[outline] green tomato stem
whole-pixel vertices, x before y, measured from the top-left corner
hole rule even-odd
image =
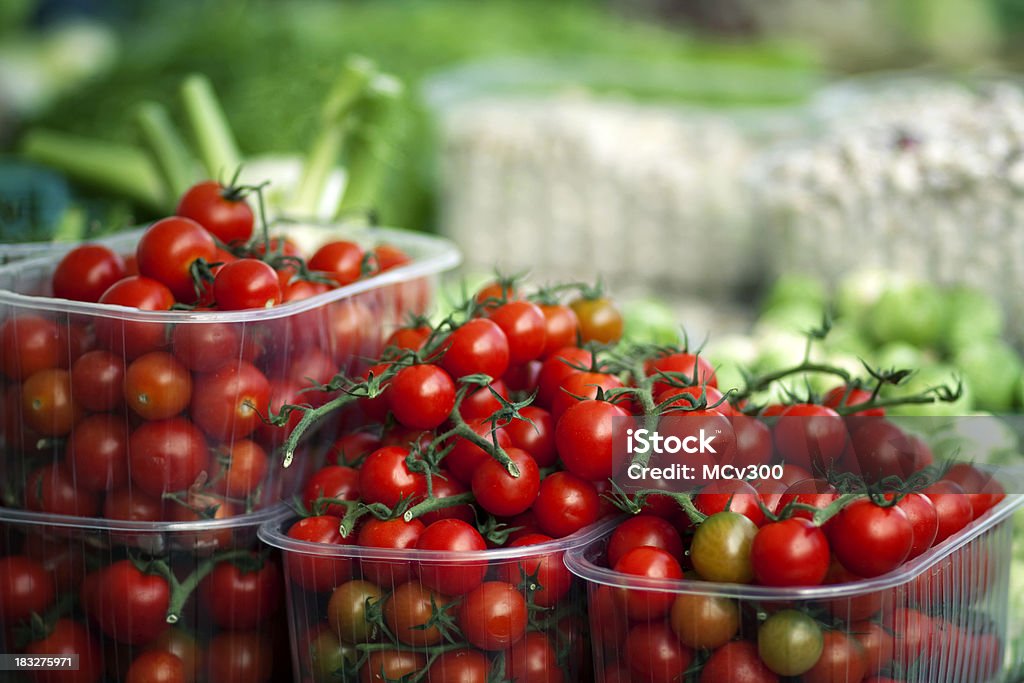
[[[467,492],[443,498],[429,498],[417,504],[406,511],[403,515],[404,521],[408,522],[430,512],[472,503],[476,500],[474,494],[470,492]]]
[[[248,550],[230,550],[215,555],[207,559],[182,581],[178,581],[173,572],[164,562],[155,563],[153,568],[169,582],[171,595],[166,615],[166,621],[170,624],[175,624],[180,620],[180,616],[186,603],[204,578],[212,572],[219,563],[245,558],[251,560],[252,552]]]

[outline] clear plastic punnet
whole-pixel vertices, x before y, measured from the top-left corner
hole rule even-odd
[[[627,575],[607,568],[606,553],[613,526],[599,537],[564,554],[567,567],[586,584],[596,682],[693,680],[702,683],[732,680],[939,683],[979,683],[1002,680],[1006,644],[1012,516],[1024,503],[1024,496],[1013,493],[962,530],[896,570],[875,578],[809,587],[774,587],[710,582],[687,578],[674,580]]]
[[[467,680],[575,682],[591,680],[591,655],[583,583],[573,577],[563,563],[564,552],[599,538],[608,522],[599,522],[564,538],[531,545],[470,552],[374,548],[302,541],[288,535],[294,524],[306,521],[287,513],[263,524],[258,534],[263,542],[282,551],[284,565],[295,680],[314,682],[388,680],[434,681]]]
[[[261,683],[289,680],[290,659],[284,629],[285,591],[279,553],[261,546],[256,535],[258,525],[279,512],[273,507],[242,518],[160,523],[77,518],[0,508],[0,639],[6,662],[0,680],[21,683],[73,681],[80,683],[117,683],[146,680],[169,680],[211,683],[234,681]],[[45,664],[55,670],[40,671]]]
[[[340,420],[325,421],[306,434],[291,466],[282,468],[281,447],[301,415],[293,412],[285,425],[269,423],[283,405],[328,400],[326,392],[304,392],[343,372],[352,375],[379,353],[384,339],[411,314],[423,314],[432,303],[437,277],[460,262],[458,250],[445,239],[401,230],[290,225],[287,237],[309,255],[325,242],[345,238],[369,247],[384,244],[400,249],[409,260],[352,284],[272,307],[237,311],[154,311],[52,298],[51,279],[60,257],[52,255],[0,266],[0,440],[5,456],[0,461],[0,503],[8,507],[85,517],[112,517],[124,499],[145,503],[154,515],[128,518],[152,521],[191,521],[206,516],[229,517],[265,507],[291,496],[331,442]],[[104,239],[106,245],[125,255],[133,254],[142,230]]]

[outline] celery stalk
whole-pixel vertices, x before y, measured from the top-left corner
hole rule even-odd
[[[328,178],[342,151],[349,128],[349,116],[376,71],[374,62],[359,56],[353,56],[346,61],[321,109],[319,131],[307,155],[299,185],[296,189],[291,208],[299,216],[314,216],[316,212]]]
[[[150,209],[165,210],[168,206],[169,193],[153,163],[142,150],[134,147],[42,129],[32,129],[22,139],[20,147],[21,154],[27,159],[54,168],[78,182],[90,185],[109,193],[123,196]]]
[[[186,146],[171,120],[166,108],[156,102],[143,102],[136,111],[136,122],[154,161],[173,197],[181,196],[197,179],[194,161],[191,157]]]
[[[219,179],[226,183],[233,175],[241,164],[241,156],[226,117],[209,80],[204,75],[194,74],[185,79],[181,86],[181,96],[188,121],[204,166],[210,178]]]
[[[385,173],[391,161],[389,137],[404,90],[401,82],[393,76],[382,74],[373,79],[357,109],[359,119],[357,132],[352,137],[347,156],[347,181],[336,215],[376,209],[381,187]]]

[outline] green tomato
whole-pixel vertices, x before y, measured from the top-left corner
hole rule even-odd
[[[340,640],[350,643],[368,642],[375,634],[375,627],[367,617],[368,606],[384,601],[384,594],[380,588],[374,584],[363,580],[352,580],[337,587],[333,592],[327,606],[328,620]]]
[[[981,409],[996,412],[1008,412],[1013,406],[1018,385],[1020,381],[1022,366],[1020,358],[1013,348],[1001,340],[985,340],[976,342],[960,350],[956,355],[954,361],[956,366],[960,368],[972,388],[976,406]]]
[[[991,297],[980,291],[967,287],[957,287],[946,293],[946,327],[944,333],[944,347],[951,352],[978,339],[995,339],[1001,336],[1004,326],[1004,315],[998,303]]]
[[[866,322],[868,328],[874,339],[881,343],[893,341],[903,341],[921,347],[936,347],[941,340],[945,327],[946,308],[942,296],[934,286],[923,283],[914,283],[907,286],[887,289],[871,309]]]
[[[820,311],[824,308],[828,300],[828,296],[824,285],[814,277],[794,274],[786,274],[779,277],[772,286],[762,305],[762,310],[766,311],[795,304],[809,306],[814,309]]]
[[[894,415],[923,416],[960,416],[968,414],[973,411],[973,399],[972,388],[968,380],[956,369],[944,364],[938,364],[925,367],[916,372],[902,384],[896,387],[888,387],[882,392],[887,397],[919,394],[931,387],[942,385],[955,389],[958,377],[962,384],[962,396],[954,402],[938,401],[926,404],[911,404],[892,407],[886,411]]]
[[[625,304],[622,308],[624,320],[624,329],[623,340],[635,343],[646,343],[662,345],[675,345],[681,341],[681,334],[678,322],[672,309],[663,303],[653,299],[644,299]]]
[[[865,269],[853,273],[843,278],[836,289],[835,305],[838,316],[847,323],[860,327],[866,319],[869,312],[886,290],[903,284],[907,281],[905,277],[887,270],[877,269]]]
[[[353,665],[359,660],[359,654],[354,646],[340,641],[334,633],[328,630],[324,630],[309,643],[309,667],[315,683],[327,683],[340,680],[346,664]]]
[[[810,670],[817,662],[821,655],[824,644],[821,628],[810,616],[792,609],[786,609],[772,614],[758,629],[758,652],[761,659],[770,670],[782,676],[798,676]]]
[[[782,331],[796,333],[802,335],[808,331],[821,327],[824,315],[822,307],[807,303],[789,303],[769,309],[759,318],[758,327],[762,329],[777,329]]]
[[[708,581],[746,584],[753,580],[753,571],[751,559],[751,547],[758,527],[745,516],[734,512],[724,511],[710,516],[699,525],[694,535],[690,550],[691,560],[695,569],[702,579]]]
[[[759,353],[754,367],[760,372],[769,372],[797,365],[802,362],[806,347],[806,338],[796,333],[773,330],[775,331],[765,331],[756,338]]]
[[[842,352],[865,358],[871,354],[871,346],[858,329],[850,322],[837,321],[833,326],[824,342],[824,347],[829,351]]]
[[[929,363],[927,355],[916,347],[904,342],[890,342],[876,350],[868,360],[884,369],[914,369],[922,367]]]

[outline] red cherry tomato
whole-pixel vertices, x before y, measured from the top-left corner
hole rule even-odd
[[[523,596],[511,584],[500,581],[490,581],[482,584],[464,597],[458,612],[458,622],[465,637],[473,645],[483,650],[494,651],[503,650],[519,640],[525,635],[527,624],[527,605]]]
[[[502,329],[508,341],[510,365],[519,365],[540,357],[544,352],[546,345],[546,319],[540,307],[527,301],[511,301],[498,307],[490,313],[489,318]]]
[[[102,317],[96,319],[96,335],[99,345],[119,355],[132,359],[163,347],[166,343],[166,326],[159,322],[131,321]],[[100,297],[100,303],[117,305],[152,311],[169,310],[175,303],[174,295],[168,287],[156,280],[141,276],[125,277],[113,285]]]
[[[519,514],[530,508],[537,497],[540,486],[540,475],[538,466],[529,454],[517,448],[507,448],[506,452],[511,460],[518,468],[520,473],[519,477],[514,477],[507,471],[506,467],[495,459],[489,458],[478,466],[472,476],[471,487],[479,505],[485,510],[497,516],[511,516]]]
[[[407,461],[409,450],[398,446],[386,446],[368,455],[359,470],[359,489],[366,504],[381,503],[392,509],[402,499],[421,499],[426,493],[426,479],[423,473],[410,471]]]
[[[537,403],[542,407],[550,409],[555,399],[561,392],[561,385],[568,376],[589,369],[593,363],[593,353],[588,350],[570,346],[564,347],[549,355],[543,363],[538,378],[538,390]]]
[[[123,387],[125,368],[124,360],[105,350],[93,350],[83,355],[74,362],[71,371],[72,394],[79,405],[86,410],[97,412],[112,411],[123,403]]]
[[[326,243],[318,249],[308,262],[308,266],[311,270],[323,272],[333,279],[340,286],[351,284],[361,277],[364,257],[364,250],[354,242],[342,240]]]
[[[165,493],[188,489],[208,466],[209,452],[204,436],[191,422],[181,417],[165,420],[142,423],[131,435],[129,442],[129,466],[132,482],[144,493],[158,498]]]
[[[613,567],[614,571],[648,578],[665,579],[682,579],[683,573],[680,564],[669,552],[652,546],[639,546],[628,551],[620,557]],[[625,611],[631,619],[656,620],[668,613],[675,599],[675,594],[650,590],[622,589],[620,597],[625,606]]]
[[[568,472],[555,472],[546,477],[541,483],[533,508],[539,526],[542,532],[557,538],[565,537],[597,521],[600,507],[598,494],[593,484]]]
[[[622,556],[634,548],[648,546],[659,548],[667,552],[678,561],[683,557],[683,545],[680,535],[673,525],[658,516],[643,514],[628,519],[619,524],[609,538],[606,554],[609,566],[614,567]]]
[[[198,298],[192,272],[193,264],[200,258],[209,263],[216,262],[217,247],[210,233],[194,220],[178,216],[172,216],[158,221],[149,227],[140,239],[136,249],[139,271],[141,275],[158,281],[167,286],[177,300],[186,303],[194,303]]]
[[[693,497],[694,506],[704,514],[710,516],[721,511],[729,510],[743,515],[759,526],[764,520],[764,514],[760,508],[761,501],[757,491],[749,484],[741,480],[720,480],[713,482],[702,488],[698,494]]]
[[[756,580],[764,586],[812,586],[821,584],[828,572],[830,560],[829,544],[823,532],[806,519],[796,517],[766,524],[758,530],[751,548],[751,560]]]
[[[525,419],[512,421],[502,428],[508,435],[512,445],[528,452],[534,459],[540,467],[549,467],[555,464],[558,456],[555,446],[555,436],[554,421],[550,413],[542,408],[530,405],[518,410]]]
[[[702,356],[685,352],[677,352],[646,362],[646,369],[648,375],[653,375],[661,373],[679,373],[684,377],[674,378],[677,382],[699,386],[706,385],[713,388],[717,388],[717,379],[713,368],[709,362]],[[677,390],[667,380],[654,382],[653,393],[659,394],[667,390]]]
[[[211,573],[204,579],[200,587],[200,596],[214,623],[221,628],[233,630],[254,629],[264,625],[276,612],[282,601],[281,573],[276,561],[254,553],[249,556],[218,563]]]
[[[557,304],[543,304],[539,307],[544,317],[545,325],[545,345],[541,357],[546,358],[566,347],[571,347],[576,344],[579,331],[579,321],[573,309],[568,306]]]
[[[290,580],[308,590],[319,592],[331,591],[352,577],[352,561],[347,558],[335,558],[297,552],[289,552],[284,555]],[[299,519],[289,528],[287,535],[293,539],[306,542],[339,545],[349,545],[355,541],[355,536],[343,537],[339,530],[342,518],[328,515],[322,515]]]
[[[567,471],[584,479],[597,480],[609,478],[613,473],[613,458],[616,418],[626,418],[628,413],[620,407],[607,402],[595,400],[586,400],[577,403],[566,411],[557,423],[555,435],[558,452]],[[626,420],[619,420],[624,426]]]
[[[563,561],[562,554],[556,551],[546,552],[538,550],[532,551],[523,551],[523,558],[516,562],[503,563],[499,569],[499,575],[504,581],[530,591],[534,604],[549,608],[554,606],[568,596],[573,584],[573,578]],[[538,533],[528,532],[512,541],[508,547],[526,548],[554,541],[552,537]]]
[[[38,372],[62,366],[65,350],[61,348],[59,327],[53,321],[33,315],[21,315],[8,318],[0,329],[0,349],[2,353],[0,360],[3,373],[12,380],[21,381]]]
[[[254,222],[254,212],[241,193],[212,180],[207,180],[194,185],[183,194],[178,204],[176,214],[193,220],[201,225],[222,243],[228,245],[247,242],[252,237]]]
[[[937,545],[962,529],[973,520],[973,510],[968,496],[960,485],[950,481],[941,480],[922,490],[922,494],[931,500],[935,508],[938,523],[937,530],[933,545]]]
[[[221,310],[236,310],[266,308],[278,305],[282,302],[283,296],[279,280],[274,270],[265,262],[254,259],[239,259],[223,266],[216,275],[213,284],[214,301]]]
[[[475,319],[467,322],[454,331],[444,343],[444,355],[442,359],[442,365],[455,380],[473,374],[483,374],[495,379],[500,378],[508,368],[510,355],[508,340],[504,332],[495,322],[485,319]]]
[[[862,577],[869,578],[882,575],[900,566],[908,558],[913,542],[913,528],[905,513],[897,507],[882,507],[866,499],[853,502],[832,519],[828,533],[834,555],[844,567]]]
[[[430,590],[449,596],[465,595],[479,586],[483,581],[487,573],[487,562],[466,560],[453,564],[449,562],[439,562],[435,564],[426,559],[419,563],[419,571],[420,583]],[[421,550],[458,552],[470,554],[486,550],[487,545],[480,533],[471,525],[462,520],[452,519],[443,519],[426,527],[419,537],[416,547]]]
[[[236,361],[225,365],[216,371],[197,375],[194,382],[192,398],[189,414],[198,426],[210,437],[222,441],[243,438],[252,433],[262,421],[262,416],[267,414],[270,397],[270,385],[263,373],[247,361]]]
[[[11,624],[27,619],[34,613],[42,615],[53,602],[55,595],[55,588],[53,580],[42,564],[31,558],[19,554],[0,558],[0,623]]]
[[[82,602],[86,610],[107,636],[122,643],[137,645],[148,643],[170,627],[165,618],[170,598],[170,590],[166,579],[161,576],[144,573],[129,560],[120,560],[98,571],[92,583],[88,580],[83,585]]]
[[[406,426],[415,429],[434,429],[447,420],[455,404],[456,387],[448,373],[437,365],[421,364],[403,368],[392,379],[388,393],[391,410],[397,420]]]
[[[125,276],[125,266],[122,257],[104,245],[86,244],[72,250],[63,257],[53,274],[52,285],[54,297],[78,301],[97,302],[107,289]]]
[[[103,675],[102,649],[85,625],[67,618],[59,618],[44,638],[31,642],[25,649],[25,654],[31,657],[78,655],[78,669],[74,671],[34,671],[32,677],[33,683],[98,683]]]
[[[631,629],[624,643],[627,662],[635,680],[647,681],[651,683],[669,683],[683,679],[683,675],[690,667],[694,658],[693,650],[681,644],[670,627],[662,622],[652,624],[638,624]]]

